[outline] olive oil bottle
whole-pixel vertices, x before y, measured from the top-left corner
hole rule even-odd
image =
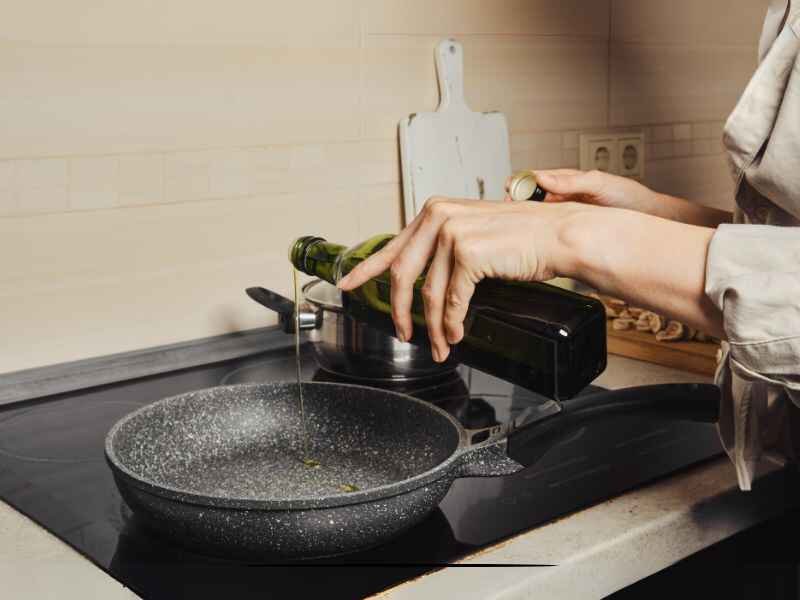
[[[543,283],[514,282],[488,279],[477,284],[464,324],[464,339],[451,350],[458,361],[551,398],[559,400],[571,398],[604,371],[606,364],[606,323],[604,307],[595,299]],[[297,269],[335,284],[359,263],[385,246],[393,236],[381,234],[350,249],[310,236],[297,239],[290,248],[290,260]],[[366,322],[393,335],[395,331],[391,318],[389,274],[383,273],[358,288],[343,294],[344,309],[352,318]],[[423,302],[420,290],[424,282],[424,273],[415,284],[412,311],[414,330],[412,341],[419,344],[427,342]]]

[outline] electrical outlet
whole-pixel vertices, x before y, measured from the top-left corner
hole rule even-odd
[[[589,133],[580,135],[580,170],[597,170],[642,180],[644,176],[645,153],[644,132],[640,131],[617,131],[619,132]]]

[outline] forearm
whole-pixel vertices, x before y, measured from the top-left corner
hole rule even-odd
[[[732,221],[732,213],[730,212],[708,207],[680,198],[664,194],[654,193],[642,212],[655,216],[683,223],[706,227],[715,228],[722,223],[728,223]]]
[[[723,337],[721,313],[705,295],[705,264],[713,229],[680,223],[634,211],[586,206],[566,210],[559,229],[555,265],[559,274],[580,280],[600,291],[673,318],[714,336]]]

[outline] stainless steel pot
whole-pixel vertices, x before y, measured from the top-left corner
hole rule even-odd
[[[355,380],[399,382],[442,376],[452,371],[457,365],[453,360],[440,364],[433,360],[429,347],[405,343],[347,315],[342,308],[341,292],[334,286],[322,280],[314,280],[302,287],[305,302],[299,307],[299,325],[301,330],[307,330],[315,356],[321,368],[329,372]],[[295,333],[294,302],[272,291],[259,287],[247,288],[246,293],[255,301],[278,313],[280,326],[286,333]]]

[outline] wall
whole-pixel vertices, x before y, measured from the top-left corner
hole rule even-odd
[[[206,0],[90,0],[6,2],[0,35],[0,373],[264,325],[272,318],[244,297],[243,287],[259,283],[287,292],[290,272],[284,255],[290,239],[310,232],[346,242],[400,227],[400,195],[396,124],[406,113],[435,109],[437,98],[432,53],[438,39],[453,34],[465,44],[467,99],[475,110],[503,110],[509,119],[514,167],[577,167],[577,131],[609,127],[646,127],[649,143],[648,184],[722,207],[729,204],[731,188],[718,139],[722,123],[755,66],[756,39],[767,0],[592,0],[336,0],[230,0],[223,4]]]

